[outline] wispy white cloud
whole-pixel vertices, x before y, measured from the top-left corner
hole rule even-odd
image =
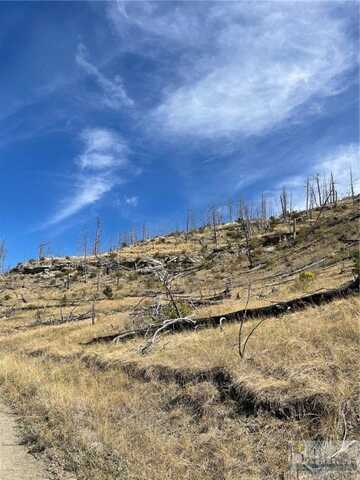
[[[127,27],[132,24],[142,31],[142,34],[154,35],[159,38],[171,42],[182,44],[192,45],[197,44],[203,40],[203,19],[199,13],[204,12],[206,8],[205,4],[201,5],[199,9],[186,5],[181,7],[178,5],[174,9],[174,4],[163,2],[144,1],[138,2],[119,0],[109,3],[107,11],[109,17],[112,23],[121,35],[125,33],[128,34]],[[136,35],[132,40],[133,45],[138,43],[143,44],[147,40],[142,36]]]
[[[137,207],[138,203],[138,196],[133,196],[127,197],[126,195],[125,199],[125,203],[130,207]]]
[[[48,223],[46,223],[46,226],[50,226],[61,222],[74,215],[84,208],[96,202],[102,198],[104,194],[110,191],[114,185],[114,179],[109,178],[107,175],[99,175],[95,176],[87,176],[79,177],[75,183],[73,196],[65,199],[58,210]]]
[[[82,153],[76,158],[75,162],[79,169],[74,177],[73,194],[66,197],[60,204],[58,209],[51,219],[44,226],[49,226],[59,223],[74,215],[84,208],[97,202],[116,185],[123,181],[123,177],[118,175],[119,169],[125,171],[126,167],[130,167],[129,155],[130,150],[126,142],[119,134],[112,130],[101,128],[87,128],[82,131],[80,135],[80,139],[83,149]],[[137,202],[137,197],[130,197],[128,205],[136,206]]]
[[[157,127],[161,126],[165,132],[209,138],[236,135],[246,136],[263,133],[290,120],[297,121],[305,115],[321,114],[321,107],[315,108],[312,100],[336,95],[348,86],[345,76],[353,66],[356,53],[355,43],[349,40],[346,21],[333,11],[334,7],[330,2],[303,3],[291,1],[276,2],[212,2],[199,5],[191,3],[182,4],[175,9],[160,2],[120,2],[108,6],[112,22],[122,31],[129,25],[141,30],[143,44],[148,36],[154,44],[173,44],[180,50],[182,46],[187,53],[179,57],[173,83],[169,83],[161,103],[152,114]]]
[[[236,189],[241,189],[249,186],[254,184],[263,177],[265,172],[257,170],[259,171],[252,173],[247,173],[246,175],[242,176],[240,180],[236,183]]]
[[[234,53],[233,57],[223,59],[223,55],[219,55],[218,64],[205,76],[193,84],[183,86],[173,92],[157,110],[156,115],[166,128],[176,133],[187,134],[194,132],[201,136],[219,136],[237,133],[247,135],[260,133],[278,125],[288,119],[313,96],[332,95],[339,89],[338,78],[350,65],[347,60],[346,35],[333,20],[325,18],[315,27],[313,21],[304,24],[304,18],[290,22],[287,14],[273,18],[270,14],[260,27],[254,25],[251,36],[241,26],[233,26],[220,37],[221,46],[219,50],[231,48]]]
[[[134,105],[133,100],[128,95],[123,85],[122,78],[117,74],[114,79],[110,79],[101,72],[97,66],[90,62],[87,50],[84,44],[80,43],[77,48],[76,59],[77,64],[90,76],[95,80],[101,89],[103,94],[102,101],[106,107],[117,110],[123,107],[130,107]]]
[[[78,163],[82,169],[88,169],[99,170],[117,167],[123,167],[127,165],[128,159],[129,149],[126,142],[120,135],[113,131],[108,129],[93,128],[89,129],[85,129],[81,134],[81,139],[84,145],[84,150],[78,158]]]

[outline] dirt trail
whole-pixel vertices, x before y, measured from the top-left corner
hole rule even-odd
[[[15,416],[8,407],[7,407],[0,401],[0,480],[50,480],[50,476],[46,471],[45,466],[43,465],[28,453],[26,446],[21,445],[17,434]]]

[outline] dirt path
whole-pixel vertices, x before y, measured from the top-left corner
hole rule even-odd
[[[16,429],[16,424],[15,415],[0,401],[0,480],[51,480],[46,471],[45,466],[43,465],[27,452],[26,446],[20,445]]]

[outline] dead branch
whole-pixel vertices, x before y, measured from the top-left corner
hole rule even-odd
[[[248,306],[250,298],[251,289],[251,285],[250,280],[248,284],[247,297],[246,304],[244,309],[239,328],[238,343],[238,350],[240,358],[242,359],[244,355],[244,349],[242,346],[242,333],[243,325],[246,319]],[[245,341],[245,345],[246,347],[246,343]]]
[[[55,326],[64,324],[68,323],[82,321],[91,318],[91,311],[83,313],[78,315],[74,315],[72,310],[69,315],[65,316],[63,314],[62,309],[60,309],[60,318],[55,318],[43,320],[39,319],[32,323],[29,327],[46,326]]]
[[[148,339],[144,345],[139,348],[139,353],[143,354],[147,353],[152,349],[156,342],[160,333],[165,331],[169,329],[171,327],[180,322],[184,323],[190,323],[194,325],[197,322],[195,321],[189,317],[184,317],[182,318],[173,319],[165,320],[163,323],[154,333],[151,338]]]

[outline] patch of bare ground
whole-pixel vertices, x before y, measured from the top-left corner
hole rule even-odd
[[[28,453],[26,447],[22,445],[17,432],[15,419],[12,411],[2,403],[0,403],[0,478],[3,480],[49,480],[49,476],[46,472],[44,465],[38,461]]]
[[[53,462],[49,462],[47,457],[43,454],[43,450],[37,442],[32,439],[23,422],[23,419],[16,415],[11,407],[0,400],[0,476],[1,480],[74,480],[74,476],[66,472]]]

